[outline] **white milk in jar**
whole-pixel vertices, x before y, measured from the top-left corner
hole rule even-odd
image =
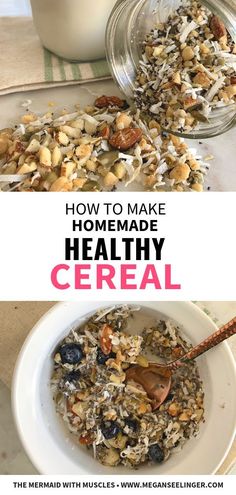
[[[34,23],[43,44],[47,49],[64,58],[76,61],[86,61],[105,57],[105,33],[107,21],[116,0],[31,0]]]

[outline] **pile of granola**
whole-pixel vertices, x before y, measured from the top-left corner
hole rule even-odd
[[[144,189],[152,191],[203,191],[204,177],[209,166],[197,154],[195,149],[190,149],[182,139],[161,132],[160,125],[153,119],[148,124],[140,117],[140,112],[129,108],[124,100],[114,96],[104,96],[97,98],[94,105],[70,114],[65,113],[57,118],[50,112],[42,117],[26,112],[17,128],[8,128],[0,131],[0,191],[32,192],[37,191],[114,191],[122,185],[126,187],[133,182],[141,184]]]
[[[143,52],[136,81],[135,100],[137,107],[150,114],[155,115],[162,128],[180,132],[190,132],[202,122],[208,122],[213,114],[226,106],[235,110],[236,96],[236,46],[231,36],[227,31],[221,19],[212,13],[197,0],[182,0],[178,9],[170,14],[166,22],[158,24],[145,38]]]
[[[126,379],[126,370],[135,363],[145,367],[149,364],[144,352],[150,350],[165,362],[178,358],[192,346],[180,335],[180,329],[171,321],[158,321],[154,327],[145,329],[142,335],[131,335],[127,330],[127,324],[133,315],[132,308],[121,306],[101,311],[92,316],[84,325],[72,331],[59,345],[54,354],[54,365],[51,383],[56,409],[76,441],[90,449],[96,459],[101,463],[108,466],[124,465],[130,468],[137,468],[144,463],[160,463],[167,460],[172,453],[180,451],[186,440],[198,434],[200,421],[204,418],[203,390],[197,366],[194,361],[184,365],[174,373],[170,392],[165,401],[158,409],[153,410],[153,403],[141,385]]]

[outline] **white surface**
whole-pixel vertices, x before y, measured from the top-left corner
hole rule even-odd
[[[16,122],[23,113],[23,108],[20,107],[21,102],[30,99],[34,100],[30,108],[34,111],[41,113],[48,109],[48,103],[51,101],[55,102],[55,106],[72,108],[70,107],[79,102],[82,106],[93,102],[96,96],[103,94],[113,94],[120,95],[119,90],[111,80],[82,85],[48,89],[38,91],[19,93],[0,97],[1,110],[0,119],[0,128]],[[204,157],[210,155],[214,155],[214,160],[209,162],[210,170],[205,182],[205,189],[210,185],[211,190],[220,191],[236,191],[235,155],[236,151],[235,138],[236,132],[235,128],[225,134],[214,138],[202,141],[200,145],[198,140],[188,140],[188,144],[192,147],[197,148],[199,153]]]
[[[18,360],[13,385],[13,407],[20,436],[24,446],[33,463],[42,474],[111,474],[111,470],[93,460],[89,452],[75,445],[62,426],[56,416],[49,385],[52,362],[50,357],[60,341],[76,324],[80,324],[88,314],[88,303],[61,303],[48,312],[38,323],[26,341]],[[234,392],[236,383],[235,364],[227,344],[224,343],[197,359],[205,391],[205,423],[201,425],[199,438],[190,439],[179,454],[171,456],[165,464],[157,468],[148,466],[139,470],[137,474],[213,474],[217,469],[229,450],[235,434],[235,420],[236,398]],[[160,313],[176,321],[182,326],[187,337],[195,344],[204,339],[216,329],[215,325],[201,310],[191,303],[170,303],[162,302],[150,303],[144,302],[141,306],[146,315],[160,317]],[[115,468],[112,474],[132,474],[128,469]],[[89,304],[89,313],[96,311],[102,305],[94,302]],[[143,323],[139,314],[136,332],[142,329]],[[104,302],[102,307],[107,307],[110,303]],[[47,444],[47,453],[44,452]]]
[[[19,16],[17,15],[26,16],[31,15],[30,3],[29,0],[0,0],[0,16],[9,16],[14,15]]]

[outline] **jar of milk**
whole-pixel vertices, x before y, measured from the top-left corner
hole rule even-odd
[[[45,47],[57,55],[66,59],[73,61],[88,61],[105,57],[105,31],[108,18],[117,0],[31,0],[32,12],[35,26],[42,42]]]

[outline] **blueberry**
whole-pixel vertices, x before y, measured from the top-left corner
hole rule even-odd
[[[130,418],[126,418],[125,421],[125,425],[129,427],[131,430],[136,431],[137,431],[138,427],[138,421],[135,419]]]
[[[174,398],[174,394],[170,393],[169,393],[165,400],[165,402],[170,401]]]
[[[71,383],[74,382],[78,381],[78,378],[79,380],[81,373],[80,375],[80,371],[76,370],[78,371],[74,371],[67,373],[64,377],[64,381],[67,382]]]
[[[58,351],[61,357],[62,364],[76,364],[80,362],[82,360],[83,356],[83,352],[81,347],[79,344],[69,343],[70,344],[65,344],[60,347]]]
[[[100,366],[101,365],[105,364],[108,359],[111,359],[116,357],[116,354],[112,352],[110,354],[106,355],[104,354],[100,348],[99,348],[97,352],[97,362]]]
[[[102,433],[106,440],[111,439],[117,436],[120,431],[120,427],[119,426],[116,422],[112,421],[106,421],[102,423],[101,428]]]
[[[164,453],[163,451],[158,444],[154,444],[149,447],[149,451],[148,452],[150,460],[154,461],[155,462],[160,463],[164,461]]]

